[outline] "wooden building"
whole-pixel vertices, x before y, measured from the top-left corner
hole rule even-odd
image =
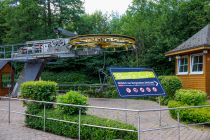
[[[14,84],[14,69],[8,61],[0,61],[0,96],[6,96],[8,95],[10,91],[12,91]]]
[[[182,80],[183,88],[190,89],[198,89],[207,92],[209,100],[210,98],[210,24],[209,24],[206,26],[190,38],[174,49],[166,53],[166,56],[173,57],[177,58],[176,59],[176,75],[180,78],[181,82]]]

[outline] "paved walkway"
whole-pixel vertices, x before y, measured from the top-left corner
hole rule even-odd
[[[125,112],[119,111],[114,111],[97,109],[92,109],[88,111],[91,114],[106,118],[109,118],[122,121],[122,122],[126,122],[135,126],[138,127],[138,116],[140,115],[141,117],[140,126],[142,130],[146,130],[150,129],[159,128],[159,111],[157,112],[153,112],[139,113],[141,114],[131,112],[127,112],[127,115]],[[160,108],[158,104],[156,102],[144,100],[134,100],[112,99],[91,99],[90,102],[91,105],[102,106],[118,108],[122,108],[137,109],[141,110],[146,109],[154,109],[154,108],[158,109]],[[210,140],[210,129],[205,128],[201,127],[200,128],[196,127],[181,127],[180,135],[180,139],[183,140]],[[153,131],[145,132],[141,134],[141,140],[178,140],[179,136],[179,132],[177,128],[178,127],[174,128],[168,129],[163,129],[160,131]],[[162,111],[161,114],[161,126],[164,127],[175,125],[177,126],[177,121],[171,118],[169,112],[167,111]]]
[[[11,124],[8,123],[8,115],[5,111],[0,111],[0,140],[70,140],[70,139],[41,131],[28,128],[24,126],[24,116],[19,114],[11,113]],[[136,113],[127,112],[127,113],[120,111],[114,111],[98,109],[89,109],[87,114],[91,114],[106,118],[110,118],[116,120],[129,123],[137,127],[138,125],[138,115],[142,116],[141,117],[141,129],[146,130],[146,129],[157,128],[159,127],[159,112]],[[90,99],[89,103],[90,105],[101,106],[111,107],[118,108],[143,109],[150,109],[159,108],[158,104],[154,102],[150,101],[140,100],[133,100],[111,99]],[[210,140],[210,130],[203,128],[182,127],[180,132],[180,136],[181,140]],[[142,133],[141,140],[177,140],[179,135],[178,136],[178,131],[177,127],[172,129],[166,129],[159,131],[153,131]],[[168,111],[164,111],[160,113],[162,117],[161,126],[177,125],[177,121],[173,120],[170,116]],[[22,106],[21,102],[15,101],[11,101],[11,107],[13,111],[24,112],[25,108]],[[0,100],[0,109],[6,109],[8,105],[8,101],[4,101]]]
[[[8,116],[7,112],[3,111],[0,111],[0,140],[71,140],[71,139],[60,136],[55,135],[50,133],[47,133],[42,131],[29,128],[25,127],[24,124],[24,116],[20,114],[17,114],[11,113],[11,122],[9,125],[8,120]],[[20,112],[24,112],[25,110],[25,108],[23,107],[21,102],[15,101],[11,101],[11,110],[13,111]],[[8,103],[8,101],[6,101],[0,100],[0,109],[7,109]]]

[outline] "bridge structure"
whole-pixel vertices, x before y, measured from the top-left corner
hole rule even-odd
[[[128,49],[130,48],[135,49],[135,39],[130,37],[119,35],[84,35],[82,36],[77,36],[69,38],[63,38],[43,40],[32,41],[28,41],[24,44],[8,45],[0,46],[0,63],[11,62],[9,63],[16,62],[20,62],[24,63],[24,68],[21,72],[15,84],[10,87],[13,87],[11,94],[13,97],[17,97],[19,92],[20,86],[23,82],[30,81],[38,80],[43,70],[45,65],[50,61],[55,59],[68,58],[75,58],[83,56],[90,56],[99,55],[111,48],[124,48]]]

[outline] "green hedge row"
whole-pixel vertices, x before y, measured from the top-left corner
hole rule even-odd
[[[179,110],[180,119],[181,121],[189,123],[199,123],[210,122],[210,107],[207,107],[203,108],[198,108],[182,109],[174,110],[170,110],[170,113],[173,118],[177,119],[177,113]],[[186,107],[190,105],[188,105],[178,101],[169,101],[168,106],[170,108],[174,108],[186,106]]]
[[[55,102],[56,101],[57,87],[57,83],[50,81],[28,81],[30,82],[26,82],[21,85],[21,97],[25,99],[29,99],[41,101]],[[24,105],[26,105],[28,110],[30,110],[34,112],[37,112],[37,109],[41,108],[42,110],[44,106],[44,104],[43,103],[25,102],[24,101]],[[51,108],[54,106],[51,104],[47,104],[46,106],[47,108]]]
[[[24,99],[29,99],[41,101],[55,101],[56,97],[57,89],[57,83],[49,81],[28,81],[30,82],[26,82],[21,85],[21,97],[26,98]]]
[[[192,105],[196,105],[203,104],[207,99],[207,94],[204,92],[199,90],[187,89],[179,89],[181,90],[177,90],[175,96],[175,100],[178,101],[179,101],[185,104]]]
[[[95,127],[81,126],[81,139],[90,140],[110,140],[117,139],[132,140],[136,140],[137,138],[137,133],[135,132],[130,132],[122,131],[107,129],[97,128]],[[49,132],[59,135],[60,135],[72,138],[78,138],[78,125],[76,124],[72,124],[56,121],[46,119],[46,131]],[[81,123],[84,124],[88,124],[104,126],[111,127],[127,129],[136,130],[134,126],[122,123],[117,121],[101,118],[94,116],[86,115],[82,115],[81,118]],[[48,118],[52,118],[65,120],[67,121],[78,122],[78,115],[66,115],[59,111],[60,110],[52,109],[47,109],[46,111],[46,115]],[[42,130],[43,128],[43,119],[29,116],[27,116],[25,121],[27,126],[33,128]],[[40,111],[37,115],[43,116],[43,111]]]
[[[206,102],[207,98],[207,94],[204,92],[199,90],[185,89],[179,89],[181,90],[177,90],[175,96],[175,100],[173,100],[169,101],[168,106],[170,108],[185,107],[189,106],[193,106],[209,104],[210,103]],[[177,118],[177,112],[179,112],[180,118],[180,120],[189,123],[200,123],[209,122],[210,120],[210,107],[204,107],[200,108],[192,108],[186,109],[170,110],[170,113],[173,118]]]

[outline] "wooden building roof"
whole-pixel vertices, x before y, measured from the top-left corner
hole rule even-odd
[[[9,62],[7,61],[2,60],[1,62],[0,60],[0,70]]]
[[[169,56],[179,54],[190,50],[190,51],[202,49],[210,49],[210,24],[207,25],[202,29],[187,40],[174,49],[167,52],[166,51],[166,56]]]

